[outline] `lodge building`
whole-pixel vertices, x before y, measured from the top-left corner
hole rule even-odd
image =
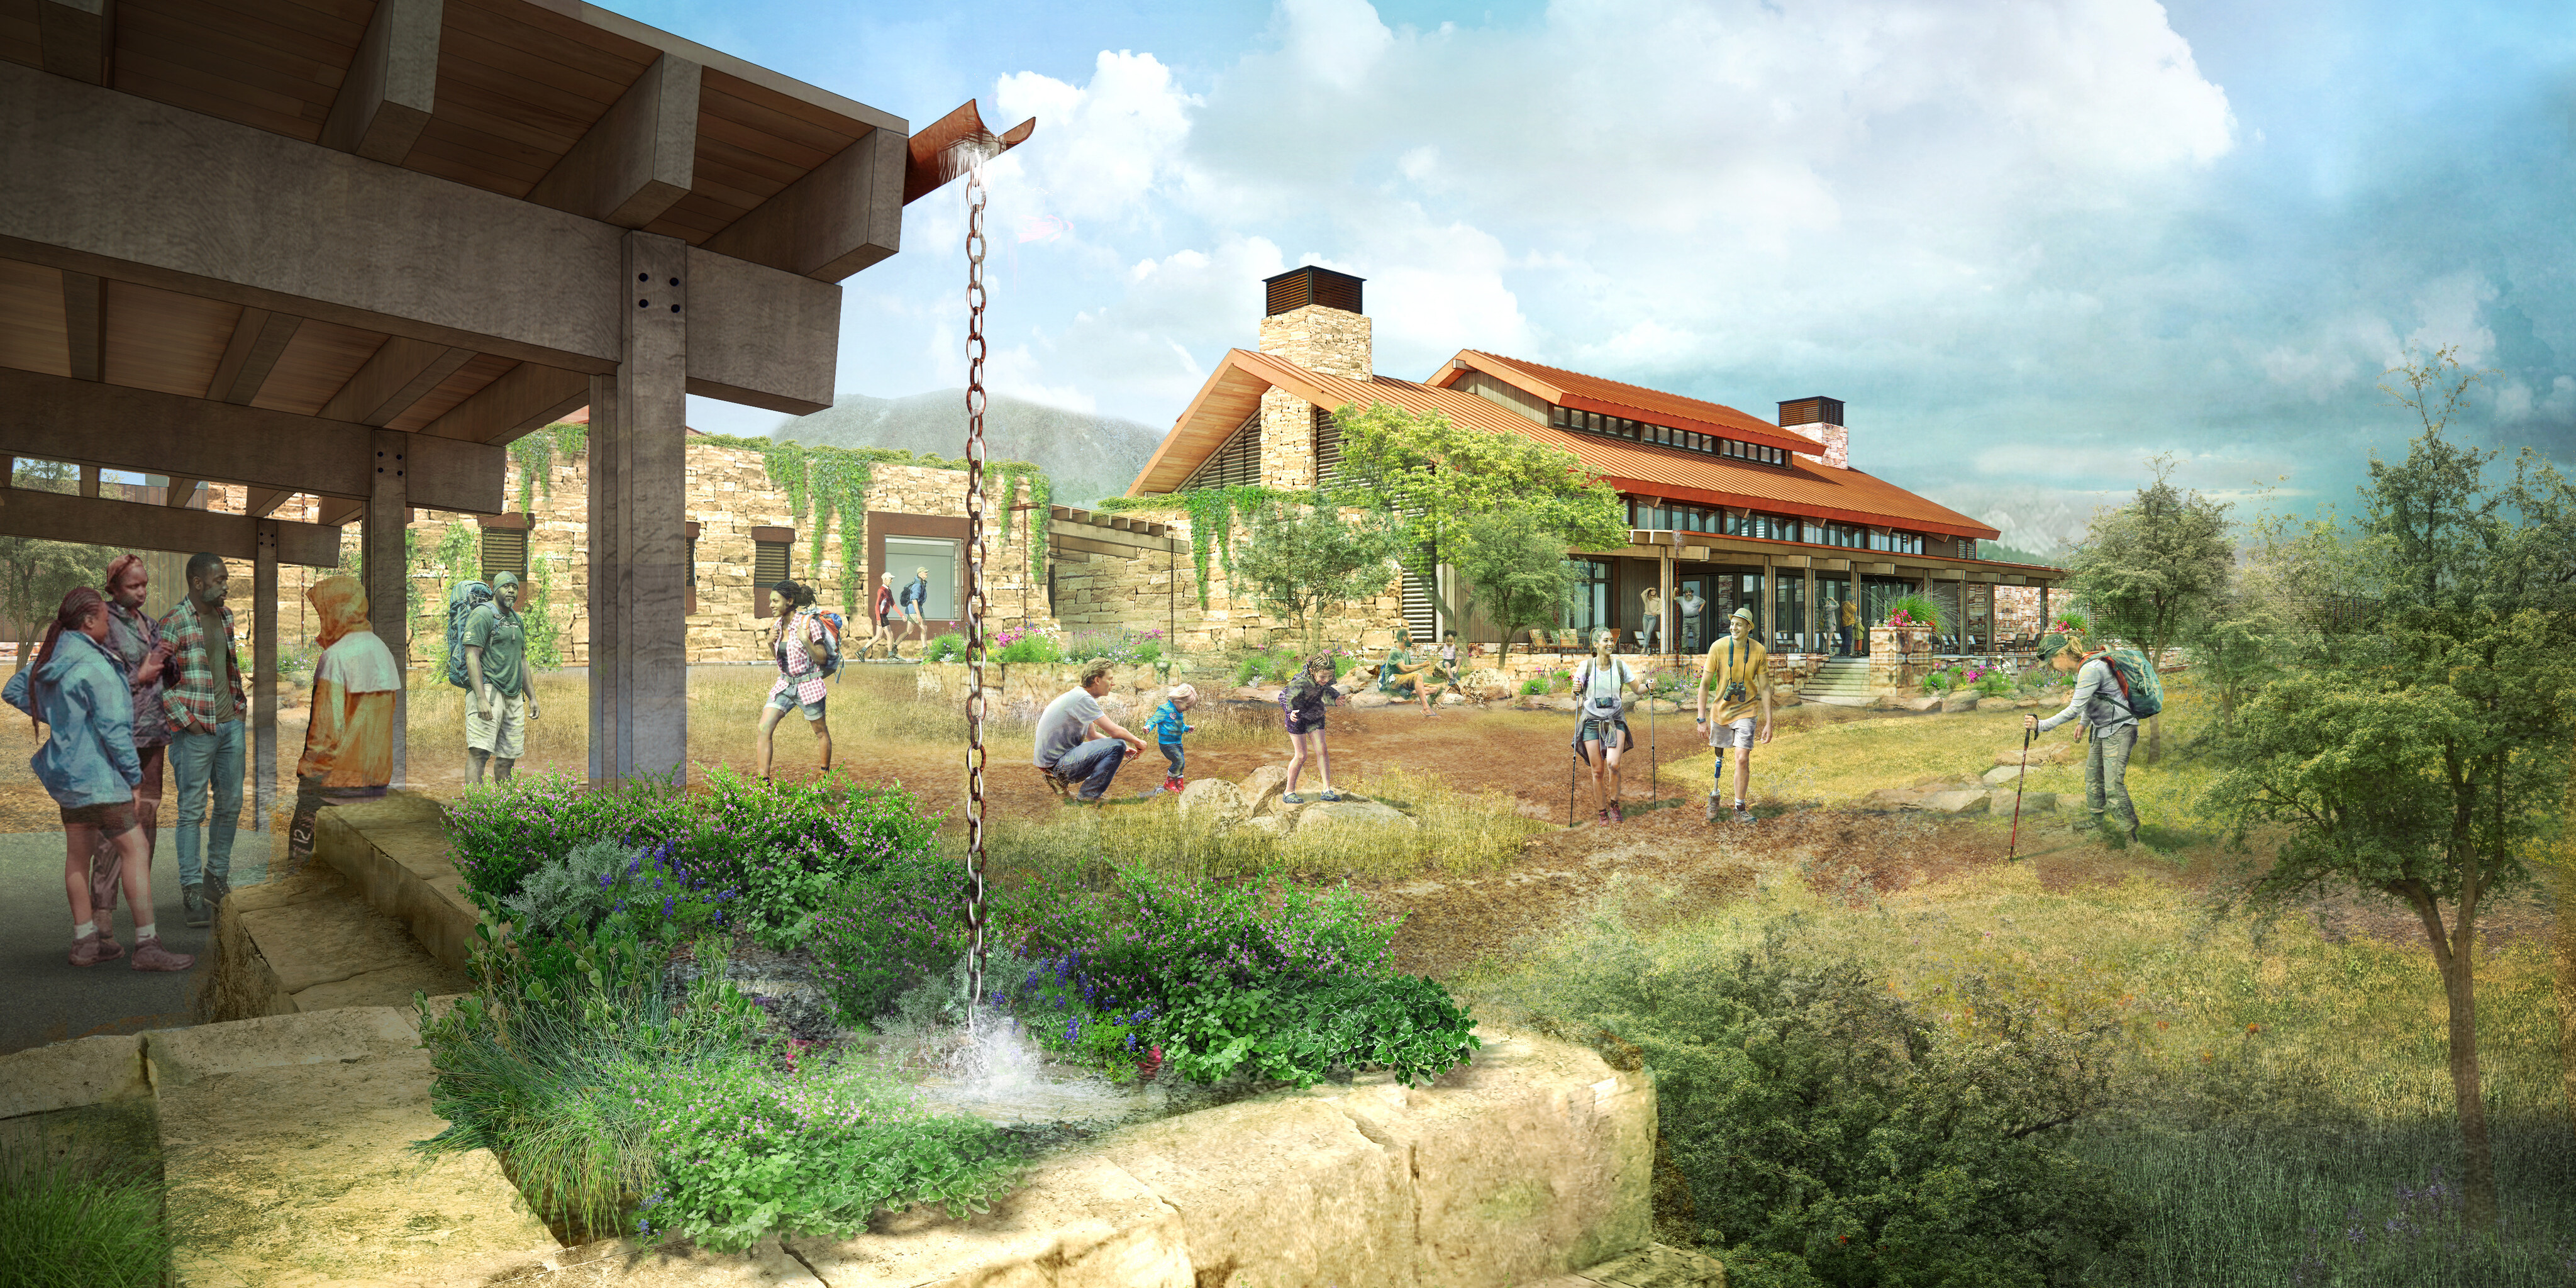
[[[1851,466],[1843,402],[1818,396],[1779,401],[1777,424],[1727,406],[1466,348],[1421,382],[1375,373],[1360,278],[1309,265],[1267,280],[1259,350],[1228,350],[1129,490],[1135,498],[1240,483],[1295,490],[1329,480],[1341,456],[1332,410],[1385,403],[1411,413],[1439,413],[1460,426],[1517,434],[1568,452],[1618,490],[1629,515],[1629,541],[1617,549],[1568,551],[1578,585],[1561,627],[1618,629],[1624,651],[1639,637],[1650,589],[1668,603],[1681,594],[1709,605],[1657,649],[1705,649],[1738,605],[1752,606],[1761,636],[1778,652],[1832,652],[1835,604],[1856,597],[1864,624],[1882,620],[1889,601],[1917,592],[1943,603],[1957,650],[1991,649],[2000,610],[2006,636],[2041,617],[2063,570],[1980,558],[1979,543],[1997,538],[1997,529]],[[1421,639],[1433,630],[1429,578],[1453,575],[1434,552],[1404,573],[1403,617]],[[1478,621],[1473,642],[1497,642],[1500,632]]]

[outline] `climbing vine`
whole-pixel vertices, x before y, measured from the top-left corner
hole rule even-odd
[[[1230,549],[1231,529],[1237,518],[1247,519],[1292,493],[1257,486],[1239,485],[1197,489],[1153,496],[1104,498],[1099,508],[1112,512],[1182,509],[1191,521],[1192,558],[1201,609],[1209,608],[1209,573],[1211,549],[1215,550],[1223,570],[1231,574]]]
[[[513,441],[508,449],[511,458],[520,468],[520,513],[532,513],[535,499],[540,493],[551,498],[551,467],[558,454],[566,459],[582,456],[586,450],[587,425],[557,423]]]

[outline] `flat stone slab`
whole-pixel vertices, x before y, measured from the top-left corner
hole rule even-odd
[[[415,964],[435,965],[404,928],[356,898],[314,899],[283,907],[244,912],[244,927],[275,975],[279,988],[290,994],[375,971]]]
[[[165,1098],[173,1089],[226,1074],[265,1069],[343,1063],[419,1051],[419,1037],[410,1014],[392,1007],[338,1009],[311,1014],[280,1015],[233,1022],[150,1032],[142,1035],[153,1088]]]
[[[1989,792],[1983,790],[1953,790],[1933,793],[1924,798],[1921,807],[1939,813],[1955,814],[1987,812],[1990,802]]]
[[[258,1041],[217,1038],[190,1080],[160,1082],[159,1107],[168,1210],[178,1245],[174,1279],[188,1288],[316,1288],[321,1285],[452,1282],[447,1270],[454,1262],[510,1253],[542,1257],[556,1248],[487,1151],[427,1158],[408,1148],[447,1126],[428,1106],[429,1053],[386,1049],[411,1031],[395,1012],[382,1008],[272,1017],[212,1029],[256,1028]]]
[[[50,1044],[0,1056],[0,1119],[83,1106],[106,1101],[151,1095],[143,1060],[143,1037],[135,1034],[88,1037]]]
[[[1525,1288],[1728,1288],[1724,1264],[1705,1254],[1656,1243],[1638,1251],[1577,1273],[1552,1278]]]
[[[1027,1285],[1031,1288],[1193,1288],[1197,1282],[1179,1213],[1138,1180],[1096,1153],[1050,1159],[1035,1170],[1027,1183],[983,1212],[958,1221],[934,1206],[878,1216],[866,1234],[844,1241],[789,1239],[786,1246],[830,1288],[887,1288],[934,1284]]]

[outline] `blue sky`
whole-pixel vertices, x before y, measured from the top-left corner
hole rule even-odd
[[[1036,137],[995,171],[994,387],[1019,395],[1168,426],[1226,347],[1254,344],[1260,277],[1313,261],[1365,276],[1379,372],[1421,378],[1458,347],[1490,349],[1773,413],[1775,401],[1821,392],[1847,401],[1856,464],[1964,508],[2080,513],[2135,486],[2151,453],[2176,453],[2182,482],[2232,495],[2285,475],[2292,503],[2348,499],[2370,449],[2399,454],[2415,426],[2374,387],[2402,350],[2451,343],[2492,376],[2459,432],[2479,444],[2576,458],[2575,22],[2563,5],[2097,0],[1842,3],[1583,0],[1487,6],[1324,0],[913,8],[871,3],[663,0],[619,10],[925,124],[970,97],[996,125],[1038,116]],[[908,208],[902,255],[847,282],[839,388],[888,397],[962,384],[962,203],[954,188]],[[776,415],[698,401],[693,424],[759,433]]]

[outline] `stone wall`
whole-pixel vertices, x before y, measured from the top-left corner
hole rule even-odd
[[[1226,569],[1225,551],[1212,548],[1208,557],[1207,606],[1200,608],[1198,579],[1189,553],[1193,522],[1184,510],[1152,511],[1152,520],[1170,525],[1170,537],[1181,548],[1173,554],[1142,552],[1135,558],[1054,549],[1055,619],[1066,632],[1116,630],[1165,631],[1177,651],[1188,654],[1297,645],[1299,633],[1287,622],[1263,613],[1247,592],[1239,597]],[[1392,580],[1381,594],[1349,605],[1323,623],[1325,645],[1383,650],[1401,621],[1401,583]],[[1247,525],[1237,521],[1229,534],[1233,549],[1242,550],[1249,541]]]

